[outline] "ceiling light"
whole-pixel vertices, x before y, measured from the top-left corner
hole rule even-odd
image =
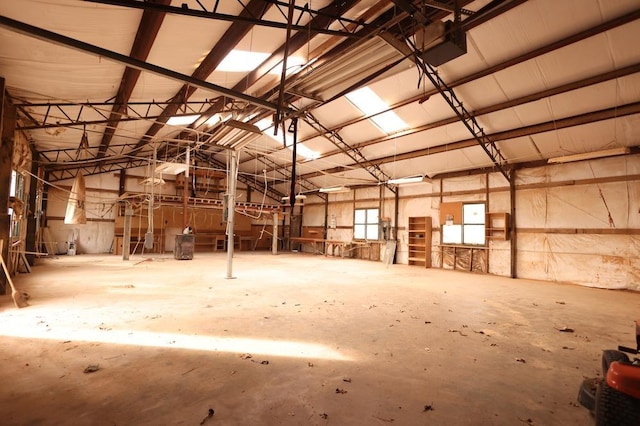
[[[167,124],[169,125],[182,126],[191,124],[197,120],[200,116],[199,114],[194,114],[196,115],[189,115],[173,116],[168,119]]]
[[[352,190],[350,188],[343,186],[335,186],[333,187],[327,187],[321,188],[320,187],[319,192],[326,193],[344,193],[349,192]]]
[[[563,163],[570,162],[593,159],[601,158],[620,155],[629,154],[631,150],[627,147],[620,148],[616,148],[605,150],[571,155],[549,158],[547,163]]]
[[[389,184],[394,184],[398,185],[403,184],[407,184],[423,182],[425,178],[423,174],[418,176],[414,176],[401,178],[391,179],[386,182]]]

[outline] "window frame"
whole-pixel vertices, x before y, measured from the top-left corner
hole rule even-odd
[[[461,206],[460,216],[461,218],[460,222],[447,224],[448,223],[441,223],[442,235],[442,245],[458,245],[483,247],[487,246],[486,230],[487,226],[486,213],[486,201],[481,202],[463,202]],[[465,217],[465,206],[482,206],[481,213],[482,223],[479,221],[470,221],[468,217]],[[465,235],[471,235],[470,228],[481,228],[481,232],[477,234],[482,236],[482,242],[476,241],[469,242],[465,237]],[[445,242],[445,234],[449,237]],[[466,229],[468,233],[464,233]]]
[[[380,209],[377,207],[370,207],[368,208],[358,208],[354,209],[353,222],[353,240],[372,241],[378,241],[380,238]],[[364,226],[364,238],[356,236],[356,226]],[[369,213],[370,211],[374,211],[377,218],[377,222],[370,222],[369,219],[370,218]],[[364,211],[364,222],[357,222],[358,212]],[[372,233],[375,228],[375,235],[370,235],[370,231]]]

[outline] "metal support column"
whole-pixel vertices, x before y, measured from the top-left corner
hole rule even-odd
[[[236,174],[237,160],[238,156],[235,150],[229,150],[230,162],[230,166],[228,178],[227,211],[227,266],[226,279],[234,279],[232,269],[234,246],[234,216],[235,208],[236,178]]]

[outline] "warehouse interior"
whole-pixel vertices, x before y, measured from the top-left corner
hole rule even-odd
[[[0,3],[0,183],[0,247],[3,271],[0,283],[0,353],[5,363],[0,403],[6,424],[483,424],[584,425],[592,420],[575,399],[581,378],[598,375],[600,351],[633,341],[632,325],[640,305],[640,112],[640,9],[636,0],[287,0],[25,0]]]

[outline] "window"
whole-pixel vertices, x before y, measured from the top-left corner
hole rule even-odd
[[[354,239],[378,240],[379,236],[379,210],[375,207],[370,209],[356,209],[354,215]]]
[[[445,244],[485,245],[485,203],[467,203],[461,205],[462,209],[461,213],[449,214],[442,225],[442,242]]]
[[[463,204],[463,225],[462,229],[463,243],[465,244],[478,245],[485,245],[485,203],[480,203],[478,204]]]
[[[24,196],[24,176],[12,170],[10,189],[10,196],[16,200],[13,202],[17,209],[11,208],[10,207],[8,212],[11,217],[10,237],[20,238],[20,227],[23,208],[19,208],[16,206],[23,206],[22,199]]]

